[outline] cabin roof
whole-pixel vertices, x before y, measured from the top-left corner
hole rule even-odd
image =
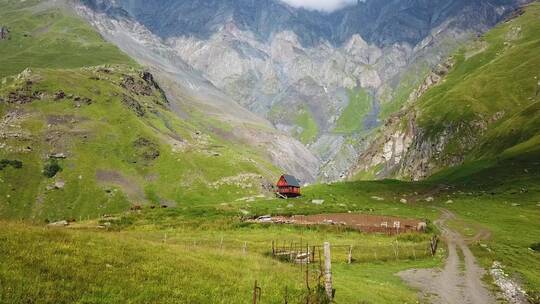
[[[294,187],[300,187],[300,184],[298,180],[294,176],[290,175],[283,175],[284,178],[288,185]]]

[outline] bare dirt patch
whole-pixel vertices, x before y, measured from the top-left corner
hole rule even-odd
[[[71,125],[79,123],[88,120],[87,118],[75,116],[76,115],[47,115],[46,120],[47,120],[47,124],[54,126],[61,125]]]
[[[254,220],[256,222],[264,222],[290,224],[303,225],[336,225],[369,233],[383,233],[394,234],[410,232],[423,232],[426,227],[425,221],[414,219],[410,219],[388,216],[381,216],[360,214],[348,213],[340,213],[336,214],[304,215],[296,215],[289,217],[282,216],[270,217],[264,217]]]
[[[121,188],[131,201],[139,202],[145,200],[144,193],[139,185],[135,182],[130,180],[125,177],[120,173],[116,171],[108,170],[96,170],[96,179],[98,183],[104,184],[108,184],[116,186]]]

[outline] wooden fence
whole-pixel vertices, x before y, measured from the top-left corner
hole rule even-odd
[[[384,244],[367,246],[342,245],[332,245],[332,261],[350,263],[359,262],[386,261],[404,259],[420,259],[432,256],[436,253],[438,240],[435,236],[432,240],[418,243],[404,243],[396,240],[390,244]],[[271,254],[274,258],[293,263],[302,264],[317,263],[320,261],[322,250],[322,245],[312,245],[305,243],[278,241],[272,241]]]

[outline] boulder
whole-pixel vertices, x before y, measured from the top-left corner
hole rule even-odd
[[[60,100],[65,98],[66,96],[65,92],[61,90],[57,92],[54,95],[54,99],[56,100]]]
[[[320,199],[315,199],[310,202],[313,204],[318,205],[322,205],[324,202],[324,200]]]
[[[60,220],[62,221],[59,221],[47,224],[47,227],[64,227],[69,225],[69,222],[65,220]]]
[[[153,93],[152,88],[146,80],[144,81],[135,78],[129,75],[125,75],[122,81],[121,86],[132,93],[137,94],[135,95],[151,96]],[[146,76],[149,80],[150,78],[146,75],[146,74],[142,76]],[[151,78],[152,82],[154,78]],[[148,73],[148,75],[152,75],[150,74]]]
[[[65,159],[66,157],[65,153],[53,153],[55,154],[50,154],[49,157],[51,159]]]

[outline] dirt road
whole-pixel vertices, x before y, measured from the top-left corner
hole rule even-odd
[[[485,270],[478,265],[464,238],[458,233],[449,229],[446,225],[447,221],[456,217],[449,210],[442,210],[443,214],[441,218],[434,223],[441,229],[443,238],[446,242],[448,247],[448,257],[445,265],[443,269],[414,269],[401,272],[397,274],[411,286],[421,291],[421,296],[425,301],[436,304],[485,304],[496,303],[495,297],[486,287],[484,283],[481,279],[485,274]],[[459,250],[463,253],[463,261],[461,261],[457,251]]]

